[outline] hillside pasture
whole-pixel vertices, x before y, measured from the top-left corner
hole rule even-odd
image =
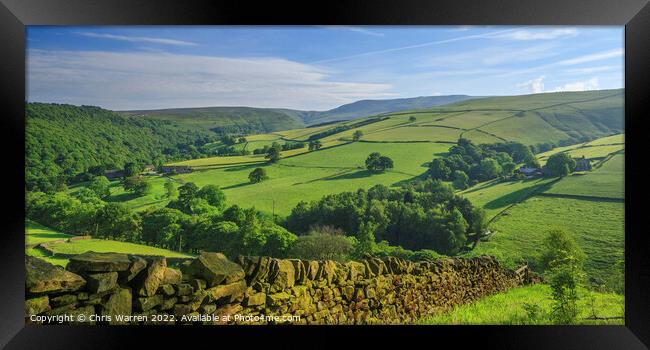
[[[480,243],[469,255],[494,255],[509,266],[514,267],[526,261],[535,267],[540,250],[540,244],[549,230],[557,228],[563,229],[570,233],[588,256],[584,269],[595,284],[605,284],[613,288],[621,285],[623,268],[620,264],[624,259],[624,203],[581,199],[534,196],[514,206],[492,223],[491,228],[497,232],[487,240]]]
[[[525,112],[509,118],[505,118],[490,124],[480,127],[481,130],[497,135],[509,141],[514,141],[523,143],[528,145],[552,141],[557,142],[568,139],[570,136],[562,130],[554,128],[541,118],[538,113],[532,112]]]
[[[601,145],[622,144],[626,143],[625,142],[625,135],[623,134],[618,134],[610,136],[609,136],[597,139],[586,143],[586,145],[594,146]]]
[[[109,252],[131,254],[164,256],[171,258],[188,258],[193,256],[183,253],[176,252],[169,250],[145,245],[109,240],[97,239],[75,241],[70,243],[53,244],[48,248],[56,254],[75,255],[90,251],[97,252]]]
[[[279,215],[288,215],[293,207],[301,200],[316,200],[328,194],[356,190],[360,188],[369,188],[377,184],[391,186],[419,175],[426,171],[428,162],[436,156],[444,154],[450,145],[431,143],[372,143],[356,142],[280,160],[277,164],[260,164],[233,166],[178,175],[174,177],[185,182],[193,182],[200,186],[211,184],[219,185],[224,191],[227,197],[228,203],[248,207],[254,206],[258,209],[268,213],[274,212]],[[365,169],[365,160],[371,152],[379,152],[392,158],[395,164],[395,168],[384,173],[374,174]],[[257,184],[249,184],[248,175],[256,167],[263,167],[270,179]]]
[[[111,195],[105,200],[109,202],[126,202],[130,208],[140,211],[157,207],[165,206],[169,200],[166,196],[166,192],[163,184],[169,181],[174,181],[177,187],[180,185],[173,180],[167,177],[157,176],[150,176],[146,178],[151,185],[151,190],[147,195],[139,196],[131,192],[125,191],[123,187],[119,181],[113,181],[110,191],[111,191]]]
[[[67,239],[74,236],[68,234],[62,233],[47,227],[39,224],[33,221],[26,219],[25,222],[25,245],[34,245],[47,242],[60,240],[63,239]]]
[[[515,288],[508,291],[483,298],[470,304],[462,305],[447,313],[422,319],[419,323],[429,325],[549,325],[553,324],[549,316],[552,309],[552,292],[550,286],[543,284],[539,284]],[[619,294],[594,292],[582,288],[578,289],[578,306],[579,314],[577,323],[581,325],[624,325],[624,319],[597,320],[587,319],[594,315],[598,317],[621,317],[625,315],[624,296]],[[540,307],[540,315],[534,319],[530,318],[525,308],[526,305],[536,305]]]
[[[603,158],[613,153],[618,152],[624,149],[624,144],[619,144],[617,145],[606,145],[586,146],[578,148],[565,152],[574,158],[579,158],[584,157],[588,159],[598,159]]]
[[[391,142],[399,141],[406,142],[410,141],[437,142],[450,142],[455,143],[459,138],[462,130],[447,127],[433,126],[406,126],[380,131],[362,137],[363,140],[372,141],[387,141]]]
[[[65,256],[80,254],[88,251],[101,252],[112,252],[130,254],[151,255],[155,255],[178,258],[191,257],[191,255],[180,253],[165,249],[144,245],[117,241],[98,239],[78,240],[70,242],[53,243],[47,247],[54,255],[46,252],[46,250],[40,247],[30,247],[36,244],[57,241],[63,239],[67,239],[76,236],[62,233],[27,219],[25,222],[25,237],[26,245],[30,246],[24,251],[28,255],[37,257],[53,264],[65,267],[69,261]]]
[[[511,116],[517,112],[507,111],[476,110],[471,111],[459,112],[447,117],[434,123],[464,129],[469,129],[478,128],[486,124],[494,122]]]
[[[537,158],[541,165],[544,165],[550,156],[557,153],[565,153],[574,158],[579,158],[583,157],[592,160],[592,166],[597,161],[602,159],[613,153],[624,150],[624,144],[602,145],[594,145],[581,144],[565,147],[557,148],[550,151],[538,154]]]
[[[475,205],[482,207],[486,212],[488,219],[491,219],[510,206],[519,202],[538,192],[548,188],[555,179],[542,178],[532,179],[499,182],[498,180],[493,180],[489,182],[483,183],[458,193],[468,199]]]
[[[528,110],[546,108],[557,105],[575,104],[580,101],[584,101],[582,107],[593,107],[603,106],[607,108],[613,103],[622,105],[623,101],[623,89],[613,89],[611,90],[596,90],[581,92],[556,92],[532,94],[528,95],[490,97],[468,100],[436,108],[432,108],[432,110],[476,109],[478,108],[500,110]]]
[[[189,166],[198,170],[203,170],[211,168],[220,168],[226,166],[235,166],[247,164],[264,163],[268,161],[265,158],[266,154],[249,154],[251,155],[239,156],[220,156],[201,158],[171,163],[168,165],[181,166]],[[308,145],[304,146],[306,147],[279,152],[283,158],[290,157],[309,152]],[[335,140],[331,140],[327,142],[322,142],[322,149],[344,144],[344,141]],[[254,148],[261,148],[265,144],[271,145],[274,141],[252,141],[262,146]],[[281,144],[286,143],[283,141],[277,142]],[[246,148],[252,151],[253,149]]]
[[[565,195],[598,197],[618,199],[623,199],[625,195],[624,190],[624,154],[616,154],[606,161],[599,167],[591,171],[584,174],[575,174],[566,177],[552,186],[549,190],[544,193]]]

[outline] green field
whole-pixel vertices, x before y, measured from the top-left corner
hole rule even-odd
[[[555,148],[549,151],[537,154],[537,158],[543,166],[549,157],[554,154],[562,152],[566,153],[574,158],[584,157],[592,160],[592,164],[604,158],[613,153],[619,152],[624,150],[624,134],[618,134],[610,136],[599,138],[592,141],[573,145]]]
[[[137,210],[147,210],[145,209],[164,206],[168,203],[168,199],[165,194],[164,183],[171,181],[175,183],[177,187],[181,185],[177,180],[159,176],[151,176],[147,178],[152,185],[150,193],[140,197],[130,192],[125,191],[120,181],[112,181],[110,189],[111,195],[105,200],[109,202],[120,202],[125,203],[130,207]],[[81,187],[77,186],[78,187],[72,187],[69,191],[72,195]]]
[[[224,191],[230,204],[238,204],[245,207],[255,206],[259,210],[280,215],[288,215],[293,207],[301,200],[316,200],[327,194],[355,190],[359,188],[369,188],[377,184],[390,186],[402,181],[418,176],[426,171],[427,163],[436,156],[444,154],[449,149],[450,144],[426,143],[374,143],[358,142],[307,153],[280,160],[277,164],[259,163],[224,166],[211,168],[208,162],[205,171],[202,166],[190,174],[180,174],[173,177],[176,182],[193,182],[200,186],[211,184],[219,185]],[[141,197],[135,197],[125,192],[121,186],[115,186],[109,200],[114,201],[123,201],[136,210],[165,206],[169,200],[164,196],[164,182],[170,180],[160,177],[150,179],[153,187],[151,194]],[[381,174],[373,174],[365,170],[365,160],[371,152],[379,152],[393,158],[396,168]],[[256,167],[262,167],[266,169],[269,179],[261,183],[249,184],[248,174]],[[212,158],[198,159],[195,164],[202,161],[208,161]]]
[[[526,260],[534,266],[539,253],[540,243],[550,229],[560,228],[570,233],[588,256],[585,266],[586,271],[596,284],[615,284],[622,281],[612,281],[613,278],[622,279],[622,266],[618,264],[624,260],[624,203],[565,198],[558,198],[534,196],[514,206],[492,223],[491,228],[497,232],[487,240],[482,241],[470,255],[493,255],[512,267],[519,265]]]
[[[223,189],[227,197],[228,203],[241,205],[245,207],[254,206],[260,210],[278,215],[288,215],[293,207],[301,200],[316,200],[327,194],[348,191],[354,191],[360,188],[369,188],[377,184],[392,185],[419,175],[426,171],[426,165],[434,156],[444,154],[450,145],[446,144],[424,143],[369,143],[359,142],[308,153],[281,160],[276,164],[270,165],[266,164],[233,166],[178,175],[174,178],[187,182],[193,182],[200,186],[211,184],[217,184]],[[365,169],[365,160],[371,152],[379,152],[393,158],[396,169],[380,174],[372,174]],[[269,179],[261,183],[249,184],[248,175],[258,165],[266,169]]]
[[[153,255],[178,258],[191,257],[190,255],[176,252],[165,249],[144,245],[137,244],[126,242],[98,239],[91,239],[87,240],[81,240],[68,243],[55,244],[48,247],[56,254],[80,254],[88,251],[101,252],[110,252],[130,254],[149,255]]]
[[[25,245],[33,245],[51,241],[54,241],[69,238],[74,236],[67,234],[56,231],[30,220],[25,220]]]
[[[399,128],[391,129],[378,132],[362,137],[363,140],[374,141],[401,141],[405,140],[412,141],[431,141],[456,142],[459,138],[462,130],[447,127],[427,126],[405,126]]]
[[[599,167],[585,174],[574,174],[563,179],[551,187],[546,193],[566,195],[589,196],[619,199],[624,199],[624,154],[616,154],[606,161]]]
[[[490,219],[510,206],[527,198],[538,191],[542,191],[550,186],[549,184],[555,179],[540,178],[536,179],[498,182],[496,180],[480,184],[464,191],[460,192],[461,195],[467,198],[474,204],[483,207],[489,219]]]
[[[88,251],[101,252],[113,252],[130,254],[151,255],[155,255],[180,258],[190,257],[190,255],[150,246],[117,241],[98,239],[91,239],[87,240],[80,240],[69,242],[52,244],[48,247],[55,255],[51,256],[41,249],[37,248],[26,248],[25,252],[28,255],[38,257],[53,264],[63,266],[67,265],[68,259],[56,256],[56,254],[80,254]],[[30,220],[26,220],[25,225],[25,235],[26,245],[32,245],[74,237],[75,236],[59,232]]]
[[[607,137],[600,138],[596,140],[591,141],[585,144],[594,146],[598,145],[619,144],[624,144],[625,140],[625,138],[624,134],[616,134],[618,135],[614,135]]]
[[[422,319],[419,323],[429,325],[443,325],[447,324],[458,325],[545,325],[553,324],[549,316],[552,307],[551,291],[549,286],[542,284],[514,288],[506,292],[486,297],[473,303],[460,306],[447,313]],[[577,323],[583,325],[624,325],[624,319],[600,320],[591,320],[585,319],[594,315],[598,317],[624,317],[624,296],[616,294],[592,292],[580,288],[579,293],[580,299],[578,303],[579,314]],[[532,305],[538,305],[540,309],[539,316],[530,318],[525,308],[525,304]]]
[[[583,173],[576,173],[561,179],[553,179],[543,178],[503,182],[493,181],[477,185],[460,193],[475,204],[483,207],[491,220],[490,229],[495,233],[487,239],[483,240],[469,255],[487,254],[496,256],[512,268],[526,261],[534,265],[538,252],[539,243],[550,229],[561,228],[571,233],[588,256],[585,269],[595,284],[605,284],[617,290],[622,288],[622,266],[624,247],[624,154],[615,154],[610,156],[591,171]],[[613,137],[606,141],[594,140],[595,146],[586,148],[599,148],[611,141]],[[567,147],[560,151],[567,151]]]

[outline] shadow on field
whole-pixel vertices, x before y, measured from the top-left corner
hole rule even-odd
[[[485,204],[484,208],[489,209],[496,209],[503,208],[518,202],[528,197],[533,193],[537,193],[545,191],[551,188],[552,183],[546,183],[540,185],[524,188],[507,194],[493,200]]]
[[[357,179],[361,178],[370,177],[373,173],[368,170],[361,170],[355,172],[342,174],[337,176],[330,177],[322,180],[328,181],[335,180],[346,180]]]
[[[402,187],[407,186],[419,181],[423,181],[427,179],[428,177],[428,172],[424,172],[424,173],[414,177],[398,181],[392,184],[391,185],[391,186],[396,187]]]
[[[129,201],[139,197],[136,193],[130,193],[126,192],[116,195],[112,195],[105,201],[110,202],[120,202]]]
[[[249,182],[244,182],[242,183],[241,183],[233,185],[221,187],[222,190],[237,188],[245,187],[253,184]]]
[[[240,171],[257,168],[259,167],[263,167],[267,164],[261,163],[253,163],[255,164],[243,165],[229,167],[224,169],[225,172],[229,172]]]

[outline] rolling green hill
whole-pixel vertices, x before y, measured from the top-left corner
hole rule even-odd
[[[377,183],[391,185],[422,175],[434,155],[442,157],[461,135],[477,143],[512,141],[534,144],[547,139],[577,144],[571,148],[577,152],[591,151],[602,157],[613,151],[621,149],[620,136],[609,136],[622,132],[622,90],[542,94],[476,99],[434,109],[386,114],[380,120],[362,124],[363,118],[315,127],[278,131],[273,133],[247,136],[252,148],[275,142],[306,141],[321,133],[322,150],[311,152],[306,148],[282,152],[283,159],[275,165],[266,165],[263,155],[203,158],[175,163],[194,167],[197,171],[191,174],[178,175],[179,179],[203,185],[210,183],[219,184],[234,203],[242,202],[270,212],[275,204],[276,214],[286,214],[299,199],[315,199],[325,194],[340,192],[356,187],[368,188]],[[551,181],[545,179],[538,181],[523,181],[486,187],[480,191],[475,188],[467,190],[466,195],[484,205],[489,215],[495,215],[510,205],[526,197],[530,191],[539,189]],[[519,116],[528,106],[538,111],[566,109],[567,115],[557,114],[556,120],[572,120],[568,125],[583,138],[609,137],[579,144],[566,132],[547,122],[540,116],[531,112],[525,117]],[[364,176],[363,163],[368,154],[374,151],[389,155],[395,161],[395,167],[392,171],[382,175]],[[270,177],[268,182],[248,186],[247,174],[256,166],[266,167]],[[363,134],[359,142],[352,142],[352,133],[360,130]],[[596,131],[588,126],[608,124],[611,128]],[[585,108],[578,120],[573,120],[578,110],[575,104]],[[565,148],[557,148],[541,155],[541,159]],[[589,117],[594,110],[598,111],[593,122]],[[605,110],[613,111],[610,116],[604,117]],[[347,181],[322,180],[333,178]]]
[[[565,230],[571,234],[588,256],[585,266],[590,282],[597,285],[603,284],[612,290],[620,292],[623,288],[624,232],[624,154],[619,150],[615,150],[591,171],[584,173],[571,175],[561,179],[536,179],[513,182],[496,182],[479,185],[462,193],[474,203],[483,206],[491,220],[490,229],[496,232],[487,239],[482,241],[469,255],[489,254],[497,256],[505,263],[515,266],[525,261],[535,265],[538,253],[536,248],[548,230],[557,228]],[[609,143],[608,137],[591,142],[596,146]]]
[[[28,189],[39,189],[45,191],[59,189],[79,174],[87,171],[90,166],[120,167],[129,162],[146,164],[158,159],[162,161],[190,157],[190,153],[184,154],[188,146],[199,146],[216,138],[214,134],[201,129],[185,127],[171,121],[155,120],[146,120],[127,117],[98,107],[35,103],[27,103],[26,108],[26,131],[25,135],[26,185]]]
[[[347,120],[404,110],[420,109],[447,104],[474,98],[466,95],[452,95],[448,96],[435,96],[395,99],[375,100],[361,100],[326,111],[305,111],[277,108],[221,107],[186,108],[173,109],[124,111],[119,113],[127,115],[154,119],[171,120],[182,124],[201,127],[221,133],[262,133],[299,128],[308,125]]]
[[[314,124],[345,120],[405,110],[415,110],[429,108],[436,106],[448,104],[471,99],[478,98],[465,95],[449,95],[447,96],[426,96],[410,98],[375,100],[362,100],[341,106],[328,111],[318,112],[302,112],[299,116],[308,124]]]
[[[186,108],[157,110],[127,111],[121,113],[127,115],[147,119],[165,120],[172,121],[184,125],[198,127],[211,130],[218,133],[262,133],[303,127],[304,123],[297,114],[288,110],[242,107],[206,107],[204,108]]]
[[[191,181],[200,187],[210,184],[218,185],[225,193],[228,205],[236,204],[245,208],[254,207],[265,213],[286,217],[300,200],[317,200],[326,195],[371,187],[375,185],[397,186],[424,176],[433,157],[443,157],[460,137],[471,139],[475,144],[515,141],[530,145],[551,143],[554,148],[537,156],[542,163],[553,153],[565,152],[575,157],[584,156],[593,160],[594,170],[585,174],[568,176],[562,179],[532,179],[500,182],[496,180],[479,184],[459,193],[486,210],[493,235],[481,241],[471,254],[490,254],[515,267],[524,260],[534,264],[540,242],[550,228],[561,227],[570,232],[589,256],[586,268],[593,284],[605,284],[617,292],[621,289],[624,235],[623,168],[623,90],[597,91],[554,93],[476,99],[426,109],[388,113],[377,116],[306,127],[298,127],[246,136],[247,142],[236,145],[250,150],[274,143],[318,140],[322,145],[322,149],[310,151],[307,147],[281,152],[281,159],[275,164],[268,164],[262,155],[198,158],[169,164],[191,166],[193,173],[175,175],[169,178],[151,177],[152,191],[141,197],[125,192],[117,182],[112,187],[108,202],[121,202],[138,211],[165,206],[169,200],[165,195],[164,184],[169,180],[178,185]],[[369,173],[365,168],[365,160],[371,152],[378,152],[393,159],[394,168],[382,173]],[[257,167],[265,168],[269,179],[252,185],[247,176]],[[361,131],[360,140],[353,141],[355,131]]]
[[[199,166],[193,173],[175,175],[174,179],[184,182],[193,182],[200,186],[211,184],[217,184],[223,189],[230,203],[247,207],[254,206],[259,210],[285,217],[300,200],[316,200],[328,194],[346,191],[354,191],[360,188],[369,188],[376,184],[383,184],[389,186],[411,179],[426,171],[426,164],[435,156],[440,156],[448,150],[450,144],[422,143],[369,143],[359,142],[341,145],[282,159],[276,164],[270,165],[264,162],[263,157],[251,158],[259,160],[257,164],[224,164],[217,166],[204,168]],[[167,204],[167,200],[162,197],[164,180],[155,179],[151,181],[153,187],[152,194],[144,197],[131,198],[118,188],[109,199],[119,201],[122,196],[133,209],[141,210],[151,207],[161,207]],[[368,155],[376,151],[394,158],[395,169],[381,174],[371,174],[365,168],[364,162]],[[248,174],[256,167],[263,167],[269,176],[269,180],[256,184],[250,184]],[[182,163],[195,165],[202,160],[211,161],[214,157]],[[244,157],[235,157],[240,161]]]

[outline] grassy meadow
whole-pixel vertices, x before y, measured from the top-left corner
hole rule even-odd
[[[566,195],[589,196],[617,199],[623,200],[624,196],[624,153],[614,155],[597,168],[586,174],[574,174],[563,179],[549,189],[546,193]]]
[[[509,291],[484,298],[472,303],[460,306],[447,313],[422,319],[419,323],[426,325],[547,325],[554,324],[549,316],[552,306],[551,290],[549,286],[542,284],[514,288]],[[600,317],[619,317],[624,316],[624,296],[617,294],[596,292],[580,289],[578,293],[581,298],[578,303],[579,313],[577,325],[624,325],[624,319],[594,320],[587,319],[593,316]],[[538,306],[537,312],[528,312],[527,308]]]
[[[472,203],[482,207],[486,212],[488,219],[493,219],[496,215],[517,203],[524,200],[533,194],[542,191],[550,186],[554,179],[540,178],[523,180],[498,182],[498,180],[489,181],[460,192],[461,195],[469,199]]]
[[[112,252],[130,254],[155,255],[178,258],[183,258],[192,256],[187,254],[145,245],[110,240],[98,239],[79,240],[70,242],[52,244],[47,248],[55,254],[51,255],[33,245],[70,238],[76,236],[59,232],[30,220],[25,220],[25,234],[26,254],[32,256],[38,257],[55,265],[66,266],[69,260],[57,254],[70,255],[74,255],[83,253],[88,251],[101,252]]]
[[[605,285],[621,292],[623,285],[624,238],[624,155],[616,150],[601,163],[595,163],[596,167],[590,172],[576,173],[561,179],[553,179],[543,178],[502,182],[494,181],[480,184],[460,193],[475,203],[483,207],[491,220],[490,229],[495,233],[483,241],[468,255],[478,255],[487,254],[496,256],[509,266],[514,267],[526,262],[534,266],[539,253],[537,248],[548,230],[558,228],[569,232],[588,256],[585,269],[594,285]],[[608,140],[592,140],[593,148],[610,143],[613,137]],[[567,152],[565,148],[555,150],[559,152]]]
[[[588,256],[585,266],[586,272],[592,277],[595,284],[619,284],[620,280],[612,281],[613,278],[622,278],[622,266],[620,262],[624,260],[624,203],[577,199],[534,196],[512,207],[490,225],[495,232],[488,240],[483,240],[470,255],[494,255],[508,265],[514,267],[527,262],[534,266],[538,257],[540,244],[548,230],[556,228],[563,229],[570,233]]]
[[[401,143],[381,144],[358,142],[284,159],[275,164],[245,165],[200,171],[174,176],[180,181],[193,182],[200,186],[217,183],[225,192],[228,202],[245,206],[254,206],[258,209],[270,213],[274,211],[276,215],[288,215],[293,207],[301,200],[316,200],[328,194],[355,190],[359,188],[369,188],[377,184],[390,186],[419,175],[426,171],[426,164],[435,156],[440,156],[448,150],[449,145],[429,143]],[[395,163],[395,169],[379,174],[373,174],[366,170],[364,163],[368,153],[379,152],[392,158]],[[249,183],[248,174],[258,166],[265,169],[269,177],[266,181],[255,184]]]
[[[81,240],[70,243],[66,243],[56,244],[49,247],[55,254],[80,254],[88,251],[101,252],[110,252],[132,254],[163,256],[173,258],[181,258],[190,257],[190,255],[169,250],[145,245],[110,240],[98,239],[90,239],[88,240]]]
[[[74,236],[56,231],[30,220],[25,220],[25,245],[34,245],[51,241],[54,241],[63,239],[67,239]]]

